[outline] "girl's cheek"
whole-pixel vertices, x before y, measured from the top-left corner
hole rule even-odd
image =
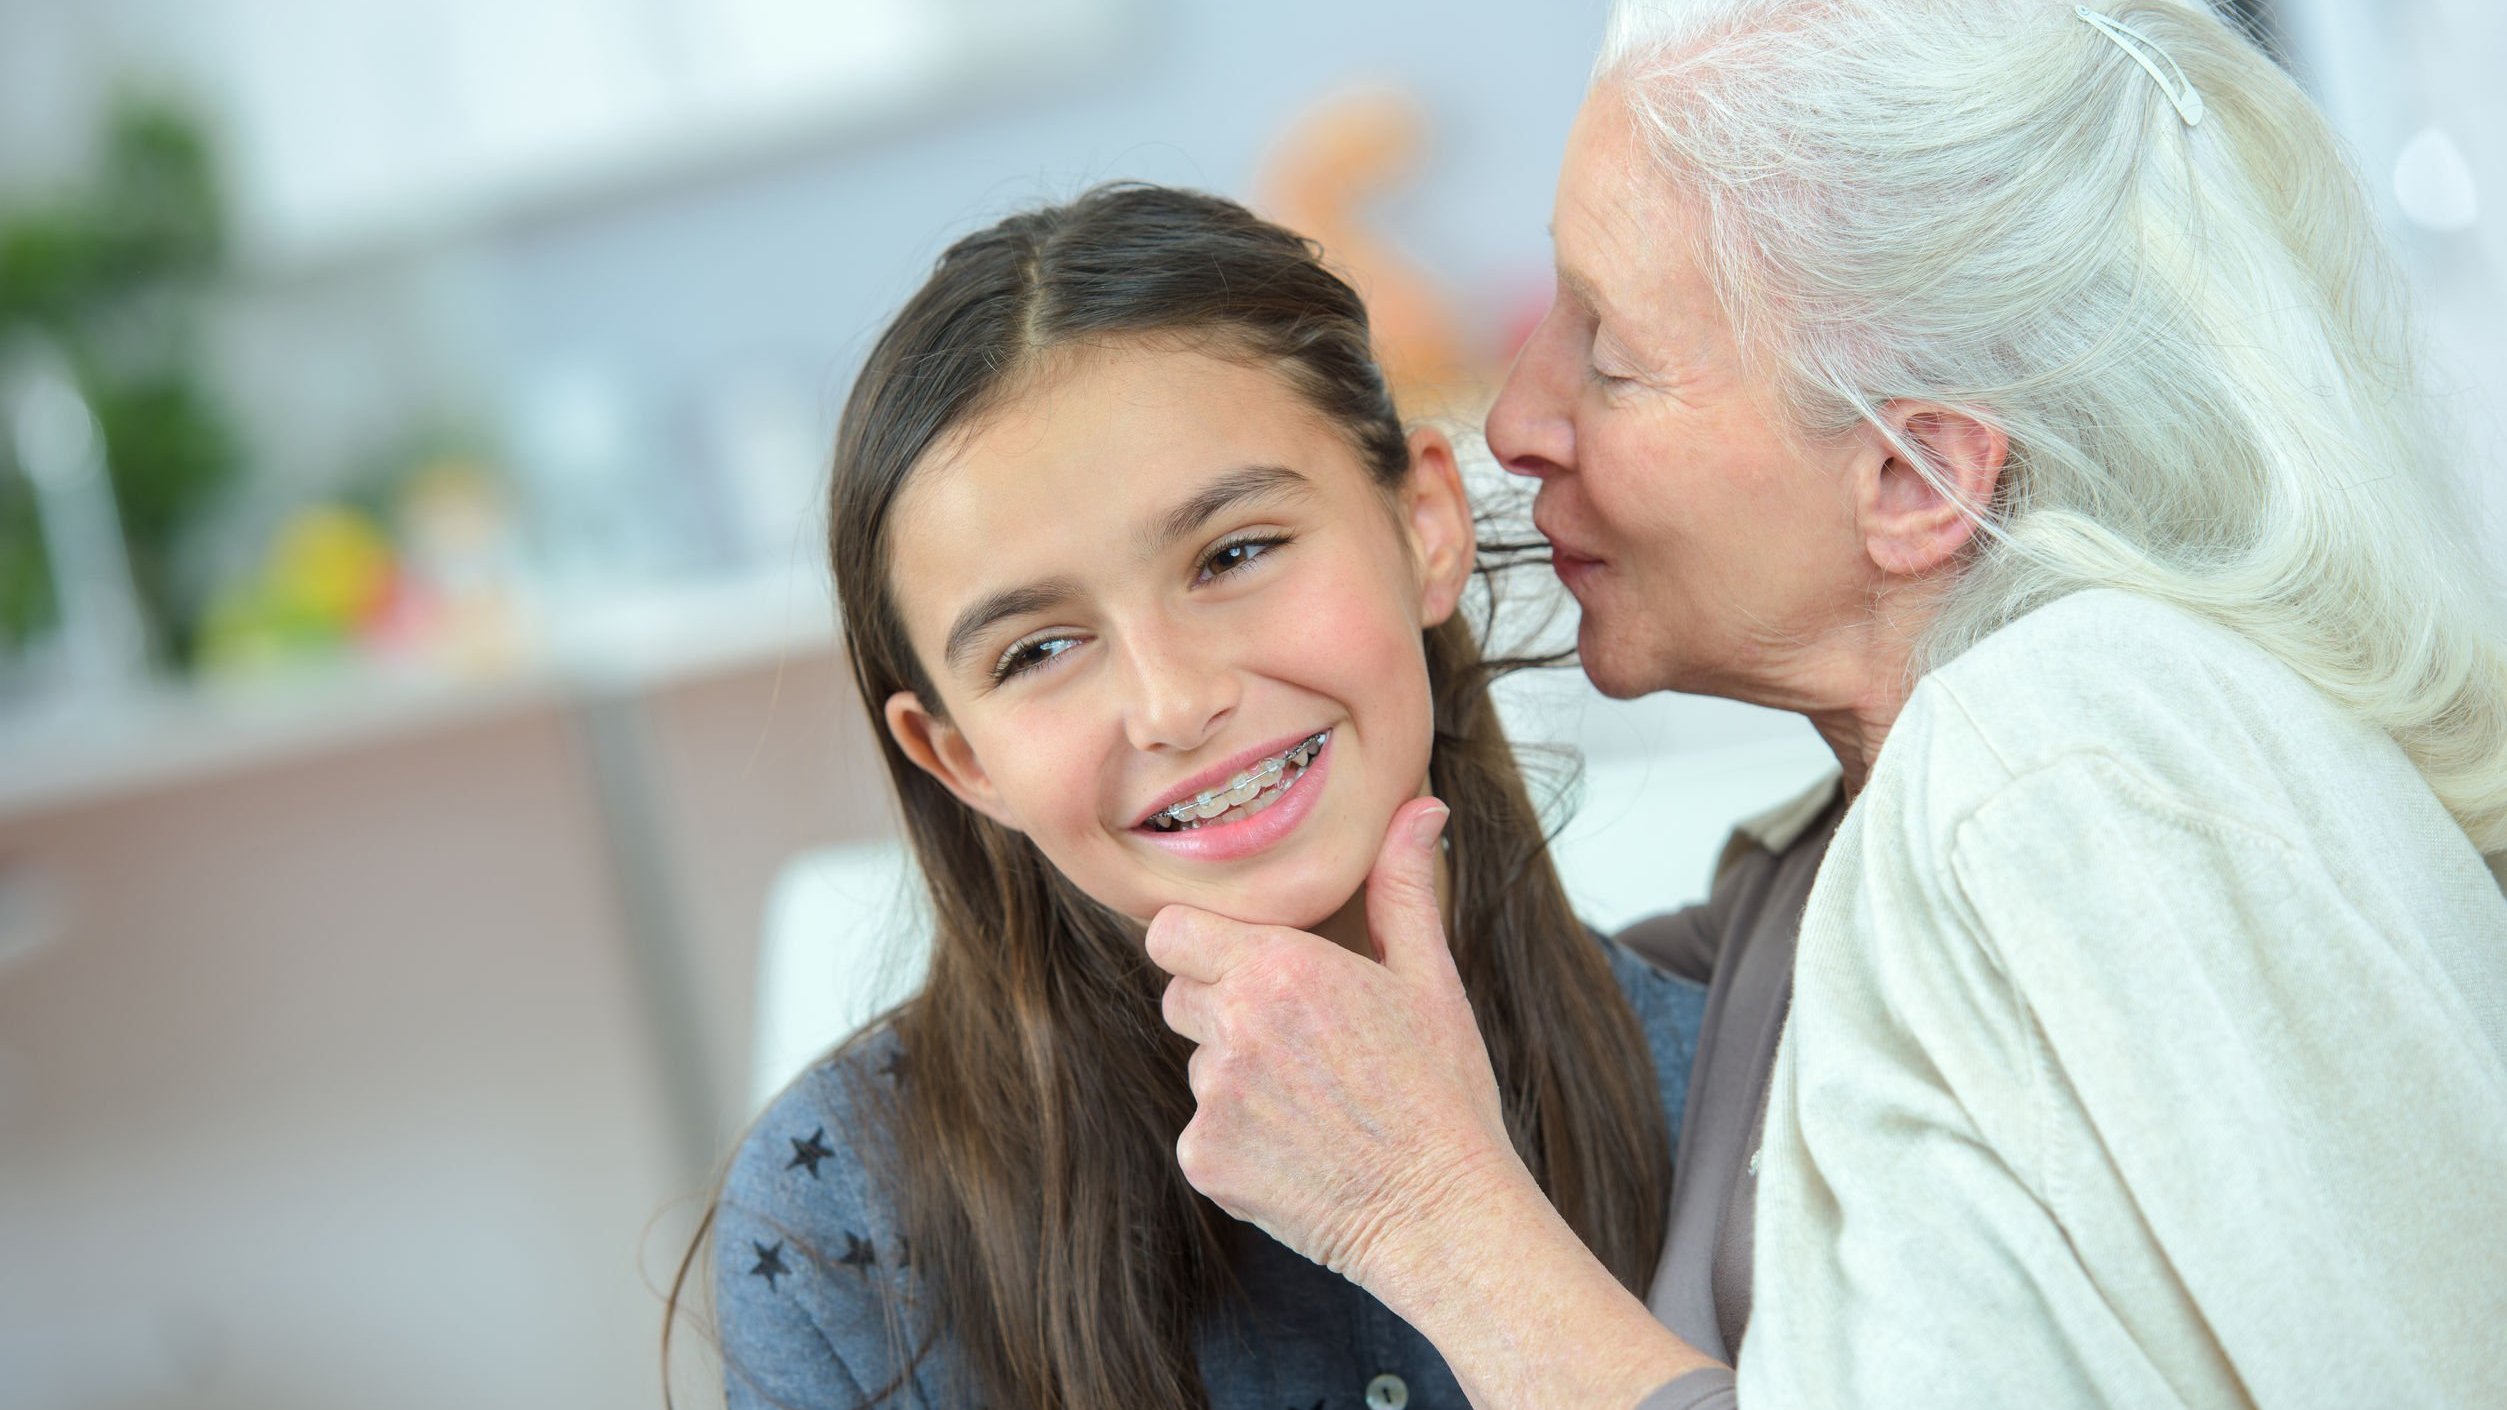
[[[1410,641],[1414,633],[1406,615],[1396,607],[1408,585],[1353,565],[1351,571],[1314,577],[1309,591],[1299,594],[1288,615],[1297,626],[1293,635],[1302,638],[1308,660],[1323,652],[1335,658],[1353,658],[1371,670],[1381,670],[1384,650]]]

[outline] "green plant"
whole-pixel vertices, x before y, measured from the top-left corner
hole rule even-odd
[[[157,649],[174,662],[188,660],[202,598],[180,571],[184,546],[241,468],[240,449],[231,421],[199,374],[197,327],[204,296],[221,265],[226,221],[205,128],[179,106],[154,98],[125,95],[112,104],[97,173],[88,188],[0,214],[0,340],[31,329],[59,347],[74,371],[98,423],[138,593]],[[0,649],[15,648],[50,624],[55,612],[40,534],[21,478],[9,476],[0,490]]]

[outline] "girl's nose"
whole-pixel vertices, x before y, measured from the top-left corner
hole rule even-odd
[[[1126,650],[1129,666],[1126,732],[1132,747],[1147,752],[1187,753],[1214,738],[1238,703],[1238,677],[1215,643],[1199,641],[1189,633],[1169,627],[1134,633]]]

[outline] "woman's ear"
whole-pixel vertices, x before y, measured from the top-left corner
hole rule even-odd
[[[1453,614],[1476,562],[1476,527],[1453,447],[1445,434],[1427,426],[1409,432],[1410,471],[1402,492],[1403,520],[1420,580],[1422,626],[1437,626]]]
[[[1953,561],[1975,536],[1977,522],[1993,501],[2010,451],[2006,432],[1972,415],[1934,403],[1905,401],[1891,403],[1882,410],[1897,443],[1867,423],[1855,467],[1855,513],[1867,556],[1879,570],[1894,577],[1919,578]],[[1903,447],[1910,447],[1930,463],[1931,475],[1912,463]]]
[[[1006,827],[1019,830],[1001,804],[998,793],[964,736],[945,718],[929,710],[913,691],[899,691],[888,697],[882,712],[890,735],[910,761],[938,781],[963,804]]]

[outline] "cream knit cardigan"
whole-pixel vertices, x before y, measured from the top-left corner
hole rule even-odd
[[[2402,752],[2239,636],[2149,600],[2102,590],[2077,594],[2019,620],[1920,683],[1834,842],[1804,917],[1791,1018],[1775,1067],[1759,1168],[1754,1313],[1737,1370],[1742,1407],[2507,1406],[2507,896]]]

